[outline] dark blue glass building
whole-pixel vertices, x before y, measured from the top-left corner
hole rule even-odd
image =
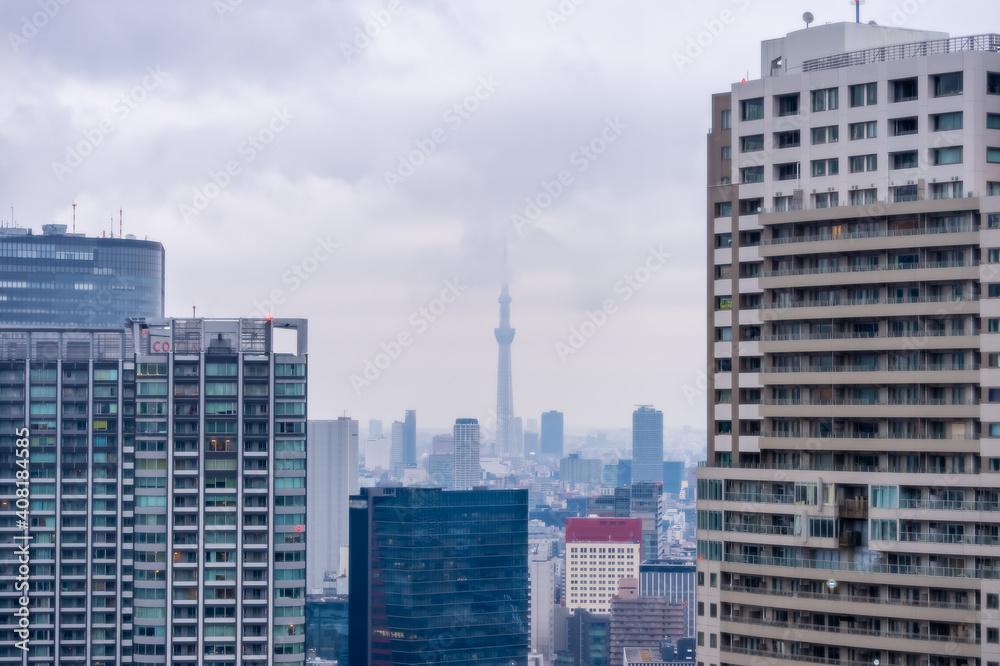
[[[124,238],[89,238],[79,234],[67,234],[65,225],[45,225],[40,236],[24,228],[0,228],[0,325],[98,327],[124,327],[128,317],[161,318],[164,312],[164,248],[159,242]]]
[[[480,666],[526,666],[529,647],[528,511],[526,490],[486,490],[450,491],[416,488],[367,488],[350,500],[350,666],[389,666],[397,664],[476,664]]]

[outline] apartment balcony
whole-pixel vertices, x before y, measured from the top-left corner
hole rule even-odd
[[[926,350],[945,349],[949,350],[964,349],[978,349],[980,342],[980,330],[953,332],[938,330],[920,330],[920,331],[901,333],[860,333],[846,332],[826,334],[791,334],[762,336],[759,341],[760,353],[828,352],[832,349],[839,351],[885,351],[921,349]]]
[[[783,400],[762,401],[759,412],[761,417],[801,418],[873,418],[877,419],[896,418],[980,419],[980,405],[939,401],[924,401],[908,403],[885,401],[870,401],[845,399],[822,402],[796,401]]]
[[[785,622],[729,616],[721,618],[723,631],[735,634],[784,641],[788,640],[788,631],[794,631],[795,640],[805,643],[825,644],[832,643],[847,647],[862,648],[871,647],[873,638],[877,640],[879,649],[900,652],[936,652],[943,643],[949,643],[949,652],[957,656],[973,657],[979,654],[979,640],[968,631],[945,635],[870,630],[866,628],[852,628],[843,624],[838,627],[820,627],[809,624]]]
[[[972,434],[956,437],[917,435],[878,435],[870,433],[826,433],[809,435],[795,432],[774,432],[764,431],[759,434],[760,447],[764,449],[798,451],[807,450],[819,452],[865,449],[872,451],[920,453],[927,452],[978,453],[980,449],[979,437]],[[819,468],[811,471],[840,471],[870,473],[946,474],[950,471],[926,466],[913,466],[891,465],[886,467],[846,466]],[[975,470],[970,469],[953,472],[957,474],[974,474]],[[790,469],[790,467],[770,466],[779,469]]]
[[[832,220],[864,220],[877,219],[890,216],[905,216],[910,217],[925,213],[946,213],[966,211],[979,211],[980,201],[975,192],[969,192],[968,196],[959,198],[935,199],[929,191],[924,198],[898,202],[889,200],[884,200],[862,205],[853,205],[845,204],[833,207],[820,207],[801,205],[785,211],[766,209],[757,214],[760,224],[764,226],[814,221],[818,222]],[[940,240],[933,244],[937,245],[941,244]]]
[[[819,268],[813,267],[768,271],[763,272],[759,279],[760,289],[781,289],[810,287],[863,285],[893,282],[978,280],[980,271],[980,264],[970,261],[950,261],[948,262],[922,262],[910,264],[875,266],[851,266],[847,265],[834,268]]]
[[[873,318],[892,317],[939,316],[943,303],[949,303],[948,309],[954,314],[979,314],[979,298],[954,298],[950,296],[926,296],[918,298],[887,298],[841,299],[808,301],[763,303],[758,309],[768,313],[767,318],[778,321],[791,321],[809,319],[831,319],[858,317]]]
[[[906,385],[929,384],[945,385],[958,384],[978,384],[980,379],[979,368],[966,365],[949,363],[923,363],[912,365],[891,365],[880,363],[868,365],[819,365],[810,367],[798,365],[783,367],[762,367],[758,371],[760,385],[808,385],[901,384]]]
[[[898,576],[909,576],[913,582],[909,583],[887,579],[886,583],[896,585],[903,584],[916,586],[927,585],[937,587],[943,585],[938,580],[942,578],[954,579],[947,582],[948,586],[959,586],[974,589],[978,588],[977,580],[985,579],[1000,580],[1000,570],[989,568],[976,569],[939,566],[923,566],[847,560],[836,561],[725,553],[722,561],[728,563],[742,565],[752,565],[754,574],[789,576],[787,569],[805,569],[836,573],[838,580],[856,582],[872,583],[871,576],[875,575]],[[928,581],[922,584],[912,577],[927,577]],[[733,573],[748,573],[748,570],[734,570]],[[766,570],[773,566],[774,571]]]
[[[727,492],[724,495],[724,501],[740,502],[744,503],[783,504],[794,504],[794,496],[790,494],[777,495],[773,494],[749,493]]]

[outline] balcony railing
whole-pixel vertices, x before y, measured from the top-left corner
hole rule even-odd
[[[724,523],[724,531],[731,532],[759,534],[777,535],[784,536],[795,536],[794,525],[772,525],[754,524],[732,523]]]
[[[899,508],[904,509],[914,509],[960,511],[1000,511],[1000,502],[990,501],[970,501],[948,500],[922,499],[904,499],[899,499]]]
[[[713,464],[709,461],[700,461],[698,466],[710,468],[758,470],[838,472],[868,473],[915,474],[979,474],[977,469],[951,469],[921,465],[890,465],[882,466],[860,465],[826,465],[820,464],[800,465],[765,463],[747,463]],[[880,437],[877,439],[915,439],[912,437]],[[978,439],[978,436],[965,436],[967,440]],[[775,435],[761,432],[760,436],[766,437]],[[781,437],[796,437],[797,435],[782,434]],[[938,438],[922,438],[926,439],[940,439]]]
[[[904,542],[929,543],[955,544],[978,545],[1000,545],[1000,537],[988,535],[974,535],[920,532],[900,532],[898,540]]]
[[[724,553],[724,561],[733,563],[780,567],[813,569],[827,571],[837,571],[899,575],[983,579],[1000,579],[1000,570],[990,569],[979,569],[882,563],[849,561],[837,561],[805,559]]]
[[[823,234],[766,239],[761,239],[760,245],[774,245],[807,242],[866,239],[874,238],[897,237],[938,234],[951,233],[957,233],[978,232],[980,228],[975,225],[962,225],[953,227],[949,226],[926,227],[911,229],[885,230],[845,233],[827,233]]]
[[[978,267],[980,263],[968,260],[953,261],[926,262],[878,265],[851,265],[827,267],[813,267],[767,271],[763,271],[756,277],[782,277],[812,275],[883,271],[973,267]],[[951,297],[941,297],[951,300],[965,300],[963,299],[951,299]],[[904,302],[915,302],[907,298]]]
[[[724,495],[724,501],[733,501],[757,503],[794,504],[794,496],[790,494],[775,495],[771,494],[727,492]]]
[[[893,331],[873,333],[869,332],[838,332],[822,334],[804,334],[798,333],[762,336],[757,340],[747,340],[768,342],[775,341],[824,340],[855,339],[895,338],[910,339],[924,337],[951,337],[980,336],[980,330],[964,331],[932,330],[922,329],[917,331],[897,332]]]
[[[962,363],[938,363],[896,364],[877,364],[853,365],[830,365],[808,366],[796,365],[778,367],[774,366],[758,368],[755,372],[766,373],[819,372],[915,372],[938,371],[976,371],[980,369],[978,365],[973,363],[966,364]]]
[[[772,309],[776,310],[793,308],[881,305],[931,303],[968,302],[978,302],[980,297],[928,296],[918,296],[920,297],[841,299],[829,299],[825,300],[763,303],[758,308],[742,307],[740,309]]]
[[[947,642],[952,642],[970,644],[980,644],[979,640],[973,635],[962,636],[958,635],[941,635],[873,630],[843,626],[816,625],[801,623],[783,622],[734,616],[723,616],[723,621],[761,626],[774,627],[801,630],[807,630],[898,639]]]
[[[763,587],[738,586],[724,583],[720,588],[725,591],[754,594],[758,594],[794,598],[815,599],[830,602],[864,603],[897,606],[938,608],[945,609],[979,611],[980,607],[975,604],[968,604],[922,600],[914,600],[902,598],[894,599],[879,597],[852,595],[834,595],[828,592],[816,593],[805,591],[781,590]]]

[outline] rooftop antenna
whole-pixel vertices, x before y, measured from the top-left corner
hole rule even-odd
[[[196,316],[196,305],[194,304],[192,304],[192,318],[194,319],[198,318]]]
[[[122,213],[122,209],[120,208],[119,212],[120,216],[120,231],[119,238],[124,238],[123,231]]]
[[[855,5],[856,9],[856,23],[860,24],[860,6],[865,0],[850,0]]]
[[[811,12],[807,11],[802,15],[802,20],[805,22],[807,30],[809,26],[814,20],[814,16]]]
[[[76,208],[77,204],[74,202],[72,203],[73,213],[73,218],[72,216],[73,224],[73,232],[75,235]]]

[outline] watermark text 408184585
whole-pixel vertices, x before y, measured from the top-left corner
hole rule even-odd
[[[30,631],[29,608],[29,584],[30,556],[29,543],[32,538],[28,533],[30,496],[29,451],[29,431],[26,427],[15,431],[16,439],[15,457],[17,468],[16,475],[16,525],[23,530],[23,535],[13,537],[14,542],[20,541],[21,545],[15,549],[19,565],[14,588],[20,595],[13,613],[16,618],[18,627],[14,632],[20,640],[15,643],[16,647],[26,652],[28,648]]]

